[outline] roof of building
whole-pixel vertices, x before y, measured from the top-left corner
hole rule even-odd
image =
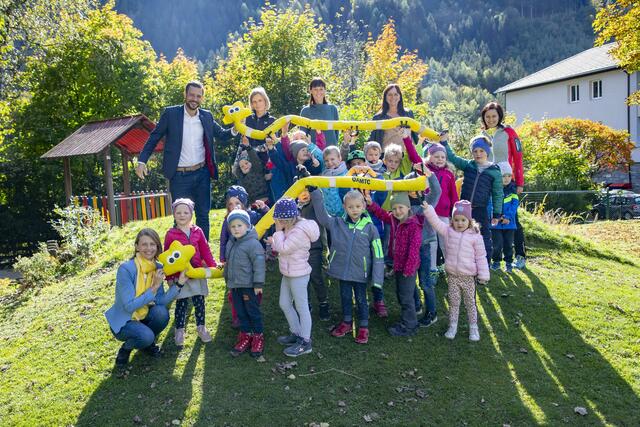
[[[614,46],[614,43],[609,43],[604,45],[586,50],[556,63],[552,65],[497,89],[496,93],[508,92],[549,83],[610,70],[619,68],[617,61],[609,54],[609,50]]]
[[[47,159],[97,154],[101,152],[110,145],[114,144],[120,149],[130,155],[139,154],[151,131],[155,128],[155,124],[143,114],[89,122],[82,126],[46,153],[40,157]],[[156,147],[154,151],[161,151],[163,147],[163,140]]]

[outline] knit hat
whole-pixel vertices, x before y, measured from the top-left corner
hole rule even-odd
[[[246,207],[248,203],[248,194],[244,187],[237,185],[233,185],[226,190],[225,199],[227,202],[231,197],[235,197],[239,199],[242,204]]]
[[[460,200],[454,204],[454,206],[452,214],[452,218],[457,215],[462,215],[466,217],[470,222],[472,219],[472,206],[470,202],[466,200]]]
[[[491,155],[492,151],[491,147],[491,143],[485,136],[481,135],[472,138],[470,146],[470,150],[473,152],[474,149],[479,148],[483,149],[487,154],[489,156]]]
[[[392,207],[397,204],[400,204],[405,206],[409,208],[411,208],[411,204],[408,193],[406,192],[392,192],[390,198],[390,206]]]
[[[242,160],[250,161],[249,158],[248,154],[246,150],[242,150],[238,153],[237,157],[237,161],[239,162]]]
[[[294,160],[296,160],[299,152],[302,148],[308,148],[308,143],[302,140],[296,140],[290,143],[290,150]]]
[[[299,215],[297,203],[294,199],[287,197],[283,197],[277,201],[274,207],[273,218],[276,219],[290,219],[297,218]]]
[[[507,175],[505,174],[513,175],[513,171],[511,166],[508,161],[507,163],[506,161],[504,162],[499,162],[498,165],[500,169],[502,175]]]
[[[174,213],[178,205],[183,205],[187,206],[191,214],[193,214],[194,210],[194,203],[191,199],[185,198],[179,198],[172,203],[172,210]]]
[[[352,160],[359,159],[366,161],[365,153],[361,150],[354,150],[349,153],[347,157],[347,165],[349,165]]]
[[[444,146],[435,142],[428,147],[427,151],[429,155],[432,155],[438,152],[443,152],[445,155],[446,157],[446,150]]]
[[[366,155],[369,150],[373,148],[377,149],[380,152],[382,152],[382,149],[379,143],[375,141],[370,141],[366,143],[363,148],[364,154]]]
[[[233,220],[239,220],[243,221],[250,229],[252,227],[250,217],[248,213],[244,210],[240,209],[234,209],[228,214],[227,219],[227,223],[229,228]]]

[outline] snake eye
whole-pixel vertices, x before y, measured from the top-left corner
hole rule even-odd
[[[239,107],[233,107],[229,109],[229,113],[232,114],[233,114],[239,111]]]
[[[177,260],[181,255],[179,251],[175,251],[172,255],[174,259],[176,259]]]
[[[169,257],[167,260],[167,261],[169,264],[173,264],[175,260],[174,259],[173,257]]]

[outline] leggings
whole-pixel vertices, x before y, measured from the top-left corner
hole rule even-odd
[[[300,337],[306,340],[310,340],[312,323],[308,302],[307,286],[309,281],[310,275],[298,277],[288,277],[283,275],[282,278],[280,291],[279,304],[288,322],[291,333]]]
[[[177,329],[185,328],[186,318],[188,306],[188,298],[185,298],[176,300],[175,313],[175,324]],[[196,325],[200,326],[205,324],[205,303],[204,296],[200,295],[196,295],[191,297],[194,307],[196,321]]]
[[[477,324],[477,310],[475,296],[475,276],[455,275],[448,275],[448,295],[450,308],[449,311],[449,324],[458,324],[459,309],[461,297],[461,295],[464,302],[465,307],[467,311],[469,324],[473,325]]]

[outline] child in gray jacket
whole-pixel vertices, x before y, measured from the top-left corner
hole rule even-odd
[[[264,349],[264,340],[262,316],[258,296],[262,291],[265,280],[265,257],[264,250],[252,225],[249,214],[241,209],[236,209],[227,215],[228,228],[232,237],[228,242],[226,247],[224,276],[227,287],[231,290],[233,303],[240,322],[240,331],[235,345],[231,352],[232,356],[238,356],[250,348],[251,356],[256,357],[261,357]]]
[[[367,344],[369,335],[368,324],[369,309],[366,296],[367,285],[371,277],[374,286],[381,288],[384,280],[384,259],[382,247],[378,232],[367,212],[363,195],[359,191],[351,190],[343,197],[343,203],[345,214],[341,217],[332,217],[328,215],[324,205],[322,192],[315,190],[312,194],[312,201],[318,223],[327,229],[331,236],[331,244],[329,262],[328,275],[340,281],[340,291],[343,314],[343,321],[332,329],[331,334],[337,338],[352,333],[353,315],[352,301],[355,293],[359,322],[359,329],[355,341],[360,344]]]

